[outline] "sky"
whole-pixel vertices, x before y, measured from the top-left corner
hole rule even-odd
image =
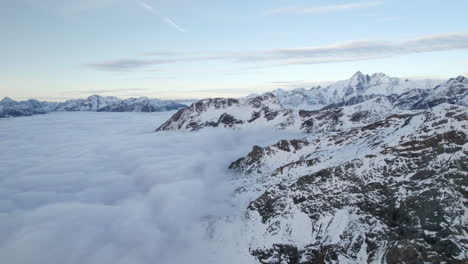
[[[288,89],[314,86],[348,78],[358,70],[368,74],[383,72],[391,76],[411,78],[448,78],[468,74],[468,15],[468,0],[327,0],[259,0],[255,1],[171,0],[0,0],[0,59],[0,97],[23,99],[33,98],[58,101],[74,98],[80,98],[95,94],[129,97],[144,96],[167,99],[180,99],[214,97],[237,97],[279,88]]]

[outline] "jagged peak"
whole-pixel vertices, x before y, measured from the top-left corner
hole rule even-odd
[[[462,82],[468,82],[468,79],[465,77],[461,75],[459,75],[456,79],[457,81]]]
[[[357,71],[348,81],[348,82],[353,83],[364,83],[368,81],[372,77],[368,76],[370,75],[364,74],[360,71]]]
[[[353,79],[353,77],[357,77],[364,76],[364,75],[361,71],[357,71],[352,77]]]

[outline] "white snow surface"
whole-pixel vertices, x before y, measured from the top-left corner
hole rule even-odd
[[[233,190],[237,185],[232,183],[232,176],[226,169],[229,163],[248,152],[253,144],[268,145],[280,139],[299,136],[269,129],[255,131],[223,129],[207,129],[197,132],[153,132],[155,128],[172,115],[174,111],[162,113],[126,113],[60,112],[28,117],[0,120],[0,257],[3,263],[15,264],[42,263],[95,264],[110,263],[150,263],[167,264],[190,263],[254,263],[254,258],[249,255],[246,236],[238,231],[243,229],[241,218],[245,208],[244,200],[240,201],[232,197]],[[297,227],[303,226],[299,217]]]

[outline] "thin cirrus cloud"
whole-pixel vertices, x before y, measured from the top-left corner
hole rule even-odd
[[[111,71],[122,71],[134,69],[152,65],[156,63],[150,60],[130,59],[116,59],[114,60],[110,60],[86,65],[94,68]]]
[[[290,14],[307,14],[328,13],[342,11],[372,7],[381,5],[384,3],[381,1],[366,1],[364,2],[359,2],[343,4],[331,5],[318,6],[310,7],[288,7],[269,9],[262,13],[265,15],[269,15]]]
[[[227,56],[201,56],[197,56],[177,57],[171,56],[171,58],[163,57],[165,58],[151,59],[134,59],[126,58],[106,61],[89,64],[85,65],[99,70],[114,71],[127,71],[150,66],[164,64],[184,62],[211,61],[209,60],[224,60],[232,57]],[[170,56],[163,53],[159,54],[159,53],[154,54],[152,53],[145,53],[145,55],[150,56],[155,56],[159,57],[164,56]]]
[[[403,55],[427,52],[445,51],[459,49],[468,49],[468,33],[454,33],[450,34],[429,35],[412,39],[400,41],[385,41],[369,40],[349,41],[331,45],[296,48],[288,48],[264,50],[244,51],[233,53],[218,54],[209,56],[197,54],[189,56],[175,55],[168,58],[162,55],[155,54],[156,59],[123,59],[94,63],[88,65],[97,69],[110,71],[129,70],[162,64],[188,62],[220,60],[239,63],[251,63],[264,64],[261,66],[275,66],[288,65],[311,64],[333,63],[353,61],[359,61],[391,57]]]
[[[157,16],[165,23],[180,32],[184,33],[187,31],[172,20],[172,19],[168,17],[163,15],[152,6],[149,4],[143,1],[139,0],[137,0],[137,3],[143,8],[149,12]]]

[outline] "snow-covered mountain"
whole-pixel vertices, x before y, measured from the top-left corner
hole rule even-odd
[[[468,79],[462,76],[457,76],[459,77],[450,79],[446,82],[439,85],[432,90],[430,90],[428,95],[424,97],[414,105],[411,107],[414,109],[422,109],[435,106],[441,103],[447,102],[448,103],[455,104],[468,105]]]
[[[366,126],[330,133],[318,133],[296,140],[283,140],[274,145],[265,147],[255,146],[248,155],[231,164],[232,168],[244,182],[237,195],[253,197],[246,210],[246,234],[250,240],[249,252],[261,263],[455,263],[468,263],[468,251],[467,195],[468,159],[468,107],[443,103],[433,108],[404,115],[394,115]]]
[[[466,180],[468,176],[468,83],[464,77],[453,78],[431,89],[402,85],[397,80],[378,75],[366,76],[357,74],[349,81],[314,91],[315,98],[330,98],[328,92],[340,99],[319,110],[298,110],[285,106],[284,98],[291,98],[279,91],[241,99],[206,99],[180,110],[160,127],[156,131],[185,130],[193,131],[209,127],[252,128],[261,126],[266,128],[300,130],[303,136],[295,139],[282,140],[270,146],[253,146],[251,152],[231,163],[236,189],[234,196],[245,205],[244,227],[238,231],[248,240],[248,246],[241,250],[248,251],[258,264],[347,263],[389,263],[468,263],[468,184]],[[308,94],[305,89],[298,92]]]
[[[112,112],[154,112],[174,110],[185,107],[187,106],[171,101],[167,101],[156,99],[150,99],[146,97],[135,98],[131,98],[123,100],[115,97],[105,97],[94,95],[84,99],[76,99],[67,101],[58,105],[55,111],[89,111]]]
[[[75,99],[69,100],[59,104],[55,110],[56,111],[98,111],[103,108],[115,104],[120,103],[122,100],[118,98],[109,96],[105,97],[96,95],[92,95],[85,99]]]
[[[409,110],[419,110],[433,107],[445,102],[453,104],[467,105],[468,85],[467,79],[461,76],[449,80],[431,89],[413,89],[405,91],[409,86],[398,89],[404,93],[395,94],[396,88],[383,90],[382,94],[365,94],[370,89],[376,90],[374,85],[365,87],[372,87],[362,92],[352,93],[339,103],[333,103],[325,106],[321,105],[310,108],[321,108],[321,110],[299,110],[284,106],[285,100],[290,100],[290,96],[276,91],[257,96],[250,96],[242,99],[224,98],[207,99],[199,101],[184,109],[180,109],[175,115],[161,126],[157,130],[198,130],[205,127],[229,127],[234,128],[264,126],[280,129],[298,129],[309,133],[321,131],[335,131],[341,129],[346,129],[367,124],[394,114],[403,113]],[[378,74],[373,77],[363,75],[359,73],[351,79],[358,80],[375,80],[371,83],[378,83],[375,76],[379,76],[381,80],[393,80],[394,84],[398,81],[391,78],[385,78]],[[316,90],[321,93],[328,90]],[[304,92],[307,90],[302,89],[297,91]],[[356,92],[351,86],[346,86]],[[352,87],[364,87],[360,85]]]
[[[4,98],[0,103],[0,117],[5,117],[28,116],[36,114],[43,114],[56,111],[89,111],[112,112],[155,112],[175,110],[186,107],[185,105],[171,101],[167,101],[155,99],[150,99],[145,97],[125,99],[125,100],[114,97],[106,97],[94,95],[84,99],[75,99],[60,103],[50,102],[40,102],[34,99],[18,102],[8,98]]]
[[[415,80],[403,79],[394,77],[390,77],[382,73],[376,73],[372,75],[366,75],[360,72],[356,72],[350,79],[337,82],[331,85],[324,87],[315,87],[308,89],[301,88],[288,91],[278,89],[272,92],[279,100],[282,106],[293,109],[313,110],[317,110],[332,104],[339,104],[341,105],[352,102],[358,103],[378,95],[383,95],[388,96],[394,94],[398,95],[413,89],[430,89],[441,83],[441,81],[432,79]]]
[[[171,101],[167,101],[156,99],[150,99],[146,97],[141,97],[139,98],[131,98],[123,100],[119,102],[113,103],[99,109],[97,111],[114,112],[155,112],[176,110],[187,106],[183,104]]]
[[[281,129],[294,125],[295,118],[293,110],[283,108],[280,104],[277,97],[270,93],[251,98],[236,99],[232,98],[224,98],[204,99],[192,104],[190,107],[181,109],[162,125],[156,131],[171,130],[186,130],[193,131],[208,127],[253,127],[267,125]]]
[[[36,114],[43,114],[54,110],[57,105],[57,103],[42,102],[32,99],[25,101],[18,102],[7,97],[0,101],[0,118],[7,117],[28,116]]]

